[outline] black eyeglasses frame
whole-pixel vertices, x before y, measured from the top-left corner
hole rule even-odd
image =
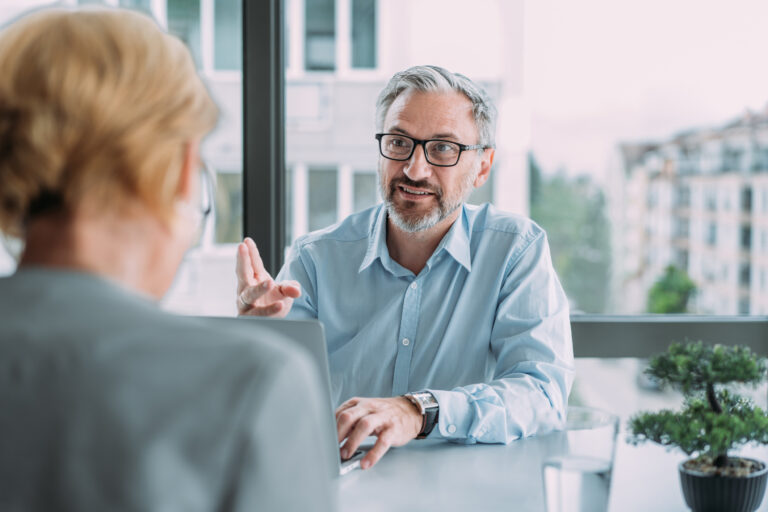
[[[459,163],[461,155],[465,151],[484,149],[493,149],[493,145],[467,145],[455,141],[443,139],[430,139],[422,140],[399,133],[377,133],[374,138],[378,141],[379,151],[381,156],[387,159],[395,161],[407,161],[411,159],[417,147],[421,145],[427,162],[431,165],[438,167],[451,167],[455,166]],[[453,164],[439,164],[435,163],[430,160],[426,150],[426,142],[443,142],[455,145],[459,147],[459,151],[456,160]],[[409,154],[406,158],[394,158],[384,154],[381,143],[383,137],[388,135],[407,138],[414,143]]]
[[[216,173],[215,169],[205,160],[201,158],[201,192],[201,197],[200,212],[204,223],[215,207]]]

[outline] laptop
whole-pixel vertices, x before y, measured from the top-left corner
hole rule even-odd
[[[323,325],[318,320],[291,320],[250,317],[201,317],[207,322],[220,325],[221,330],[251,333],[261,330],[252,328],[257,325],[261,328],[269,329],[290,340],[309,354],[316,365],[324,388],[322,408],[328,411],[324,419],[327,424],[327,430],[331,436],[328,441],[334,448],[335,453],[339,454],[339,444],[337,440],[334,401]],[[332,458],[334,467],[330,469],[340,475],[344,475],[360,467],[360,461],[376,441],[376,437],[368,437],[349,459]]]

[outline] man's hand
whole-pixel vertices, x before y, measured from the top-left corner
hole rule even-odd
[[[254,241],[250,238],[246,238],[243,242],[238,245],[236,271],[238,281],[237,290],[237,309],[239,315],[266,316],[282,318],[286,316],[290,310],[294,299],[301,295],[299,282],[287,281],[280,283],[275,282],[265,268]]]
[[[374,446],[361,461],[362,470],[373,466],[391,446],[401,446],[416,438],[422,427],[423,416],[410,401],[403,397],[392,398],[352,398],[340,405],[336,412],[337,429],[339,442],[346,438],[347,440],[341,450],[342,457],[346,459],[354,453],[362,441],[371,434],[378,437],[377,441]]]

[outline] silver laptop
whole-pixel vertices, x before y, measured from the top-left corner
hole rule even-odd
[[[332,436],[328,442],[334,447],[335,453],[339,454],[339,445],[336,434],[335,408],[328,361],[327,350],[323,326],[318,320],[287,320],[252,317],[202,317],[205,321],[220,324],[223,330],[251,333],[260,329],[253,329],[254,324],[258,324],[260,328],[269,329],[290,340],[307,352],[316,363],[325,391],[322,396],[325,403],[321,406],[329,412],[324,416],[327,423],[327,430]],[[360,448],[348,459],[333,458],[334,470],[343,475],[360,467],[360,461],[375,442],[375,438],[370,437],[362,443]]]

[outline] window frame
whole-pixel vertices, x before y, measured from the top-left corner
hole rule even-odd
[[[287,66],[286,75],[288,80],[315,77],[321,81],[330,76],[352,82],[378,81],[389,77],[384,77],[381,63],[386,58],[382,32],[381,0],[376,0],[375,17],[376,44],[375,55],[376,66],[369,68],[357,68],[352,65],[353,58],[352,53],[353,39],[352,0],[335,0],[335,70],[315,70],[307,69],[305,65],[305,0],[283,0],[286,19],[289,23],[288,38],[288,51],[284,51]]]
[[[257,2],[243,0],[243,150],[243,234],[256,242],[266,269],[274,276],[282,266],[283,261],[285,206],[285,75],[283,47],[284,0],[264,0]]]

